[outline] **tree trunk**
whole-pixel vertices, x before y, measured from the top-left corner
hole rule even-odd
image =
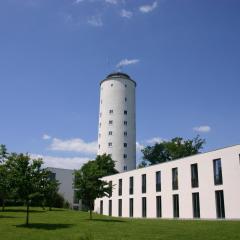
[[[27,210],[26,221],[26,225],[29,225],[29,202],[27,199]]]
[[[90,220],[92,220],[92,209],[90,209]]]
[[[5,202],[3,198],[2,200],[2,212],[6,211],[5,210]]]

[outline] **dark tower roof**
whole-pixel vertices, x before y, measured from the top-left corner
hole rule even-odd
[[[124,78],[124,79],[132,81],[135,85],[136,87],[136,82],[133,80],[131,78],[128,74],[120,72],[114,72],[108,75],[107,76],[105,79],[100,82],[100,86],[102,83],[102,82],[107,81],[107,80],[116,78],[116,79],[120,78]]]

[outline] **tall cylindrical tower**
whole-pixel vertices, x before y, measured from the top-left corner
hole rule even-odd
[[[131,170],[136,168],[136,130],[135,97],[136,82],[130,78],[127,74],[117,72],[108,75],[100,84],[100,105],[99,120],[98,143],[98,155],[106,154],[110,154],[116,163],[116,169],[120,172]]]

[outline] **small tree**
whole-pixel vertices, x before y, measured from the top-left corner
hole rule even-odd
[[[49,211],[51,211],[55,203],[58,196],[59,184],[59,183],[56,179],[51,176],[53,176],[52,172],[48,171],[46,171],[46,175],[47,174],[43,180],[44,180],[43,189],[44,203],[49,207]]]
[[[88,162],[82,166],[80,170],[75,171],[75,186],[78,190],[76,192],[78,197],[83,200],[83,201],[87,206],[90,212],[90,219],[92,219],[92,212],[94,209],[94,202],[96,198],[100,198],[105,196],[109,197],[112,191],[112,186],[105,181],[101,180],[102,177],[112,174],[117,173],[115,169],[115,164],[109,155],[103,154],[105,155],[99,156],[94,160]]]
[[[164,141],[160,143],[157,143],[153,146],[148,146],[142,150],[143,155],[143,159],[144,161],[148,161],[151,165],[158,163],[170,161],[176,159],[193,155],[199,153],[205,143],[205,140],[200,138],[198,135],[196,138],[184,140],[183,138],[177,137],[169,141]]]
[[[29,155],[11,153],[8,158],[7,165],[10,170],[10,174],[13,190],[16,195],[16,197],[24,201],[26,205],[26,225],[30,224],[29,223],[29,211],[31,200],[37,197],[42,197],[43,184],[45,180],[46,174],[46,170],[41,168],[43,163],[41,159],[33,159],[32,161]]]

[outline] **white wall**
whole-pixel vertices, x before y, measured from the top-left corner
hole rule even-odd
[[[71,206],[73,206],[73,202],[74,192],[73,187],[74,175],[74,170],[67,169],[53,168],[48,168],[49,170],[50,171],[56,174],[56,180],[58,180],[60,184],[59,187],[59,193],[63,196],[65,200],[69,202]]]
[[[206,219],[216,219],[215,194],[215,190],[224,190],[225,214],[226,219],[240,219],[240,162],[239,158],[240,150],[240,145],[230,147],[221,149],[210,152],[184,158],[177,160],[148,167],[105,177],[104,180],[108,181],[112,181],[115,186],[112,196],[112,216],[118,216],[118,199],[122,199],[122,217],[129,217],[129,198],[134,198],[134,217],[142,217],[142,212],[141,197],[147,196],[147,217],[152,218],[156,218],[156,195],[162,196],[162,218],[173,218],[172,194],[179,194],[179,206],[180,218],[193,218],[192,203],[192,192],[199,192],[200,196],[200,206],[201,218]],[[223,181],[223,185],[214,186],[213,160],[221,158]],[[199,188],[191,188],[191,171],[190,164],[198,163],[198,168]],[[103,200],[103,214],[108,216],[108,204],[109,198],[105,197],[102,199],[97,199],[95,205],[95,211],[100,213],[100,200]],[[172,190],[172,168],[178,167],[178,172],[179,190]],[[156,171],[161,171],[161,187],[162,191],[156,193],[155,180],[155,175]],[[141,174],[147,174],[147,194],[141,194]],[[134,176],[134,194],[129,196],[129,177]],[[123,192],[122,196],[118,196],[118,179],[123,178]]]
[[[99,120],[98,143],[99,145],[98,154],[101,155],[105,153],[112,154],[112,158],[116,163],[116,168],[119,172],[123,172],[125,165],[129,171],[136,168],[136,132],[135,109],[135,89],[136,85],[134,81],[127,77],[123,75],[116,74],[116,75],[108,77],[103,81],[101,82],[100,89],[100,103]],[[127,159],[122,158],[124,154],[127,154]],[[109,120],[113,121],[113,125],[109,125]],[[112,143],[112,147],[107,146],[110,141]],[[113,135],[111,136],[109,135],[109,131],[112,131]],[[124,115],[124,110],[127,110],[127,115]],[[124,136],[124,131],[127,131],[127,136]],[[127,121],[127,126],[124,125],[124,121]],[[109,110],[113,110],[112,114],[109,113]],[[127,148],[122,144],[127,143]],[[127,99],[125,102],[125,97]]]

